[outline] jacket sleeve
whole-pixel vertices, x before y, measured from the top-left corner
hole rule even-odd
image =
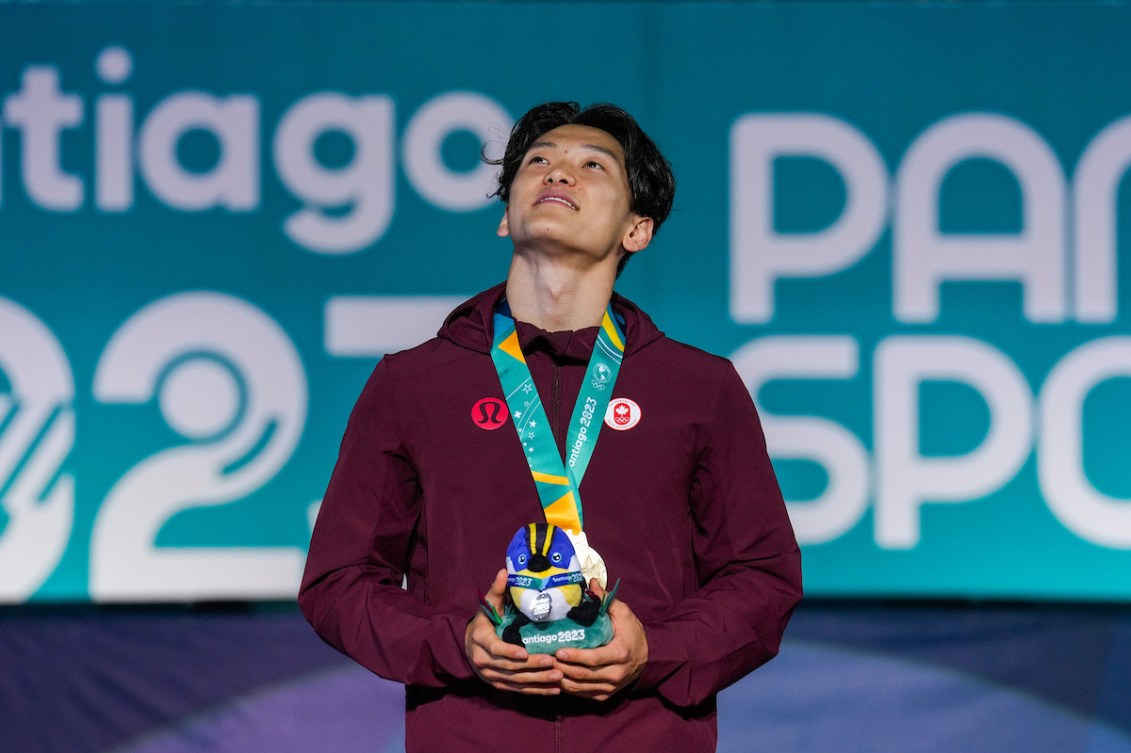
[[[761,426],[751,398],[733,366],[729,366],[717,399],[709,431],[700,449],[691,492],[694,554],[700,587],[660,622],[645,625],[650,657],[636,688],[653,689],[675,705],[688,706],[700,703],[776,656],[789,617],[801,596],[800,553],[767,452]]]
[[[334,471],[315,524],[298,600],[303,614],[324,641],[380,676],[409,685],[441,686],[474,676],[464,652],[463,637],[470,614],[447,613],[431,608],[419,597],[401,588],[411,550],[413,533],[421,513],[421,500],[416,474],[405,447],[396,408],[395,381],[390,375],[395,357],[387,357],[378,364],[352,411]]]

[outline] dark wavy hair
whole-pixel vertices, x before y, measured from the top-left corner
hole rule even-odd
[[[653,220],[653,234],[657,232],[670,213],[675,195],[675,181],[670,164],[657,147],[628,112],[611,104],[596,104],[581,108],[577,102],[549,102],[534,107],[521,117],[512,129],[504,155],[496,160],[484,159],[488,163],[501,167],[497,189],[491,196],[499,196],[504,203],[509,202],[510,188],[526,153],[532,144],[545,133],[564,125],[578,125],[596,128],[609,134],[618,141],[624,150],[626,171],[631,194],[631,211]],[[618,275],[631,255],[627,254],[621,260]]]

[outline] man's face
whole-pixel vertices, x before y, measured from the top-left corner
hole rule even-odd
[[[498,231],[499,236],[510,236],[517,249],[529,247],[556,253],[568,252],[596,260],[618,259],[622,248],[632,252],[640,250],[650,241],[652,221],[631,211],[631,193],[628,183],[623,149],[617,140],[602,130],[586,126],[565,125],[545,133],[529,148],[511,186],[507,209]]]

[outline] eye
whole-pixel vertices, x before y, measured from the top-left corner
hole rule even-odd
[[[591,167],[601,169],[603,169],[603,165],[595,160],[591,160],[586,162],[584,166],[587,167]]]
[[[523,565],[526,563],[527,559],[527,555],[525,554],[520,554],[517,559],[519,565]]]
[[[559,552],[554,552],[551,557],[552,561],[556,564],[562,562],[562,554]]]
[[[528,164],[548,164],[548,160],[544,156],[540,155],[532,155],[528,161]]]

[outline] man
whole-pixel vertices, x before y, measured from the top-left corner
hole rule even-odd
[[[647,247],[671,208],[675,184],[666,160],[630,116],[618,107],[550,103],[533,108],[515,125],[503,159],[498,193],[506,208],[497,232],[514,246],[507,281],[456,308],[433,341],[381,360],[353,411],[314,533],[300,596],[302,611],[325,640],[379,675],[406,684],[406,747],[411,751],[711,751],[716,745],[715,694],[774,656],[800,591],[800,557],[748,392],[728,361],[667,339],[644,313],[612,290],[626,259]],[[474,599],[489,582],[485,600],[502,609],[507,573],[499,570],[510,537],[524,524],[548,520],[573,530],[578,543],[599,552],[621,588],[609,611],[616,634],[602,647],[535,654],[499,639]],[[568,480],[568,494],[547,493],[547,478]],[[543,460],[558,468],[557,474],[539,471]],[[511,388],[508,367],[520,369]]]

